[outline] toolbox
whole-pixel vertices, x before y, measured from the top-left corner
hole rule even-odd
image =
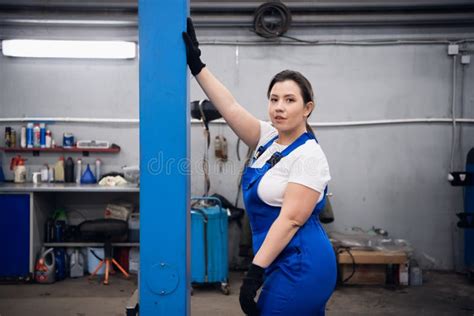
[[[192,283],[196,284],[209,283],[220,283],[221,290],[225,295],[229,295],[228,276],[228,215],[226,210],[222,208],[220,200],[212,197],[193,197],[194,202],[191,208],[191,275]]]

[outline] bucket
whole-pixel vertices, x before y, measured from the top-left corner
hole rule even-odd
[[[55,249],[51,248],[42,253],[39,257],[37,262],[35,266],[35,281],[39,283],[46,284],[55,283],[55,257],[53,251]]]
[[[102,259],[103,261],[104,255],[104,248],[99,248],[87,247],[88,273],[91,275],[99,264]],[[101,275],[105,274],[105,263],[99,270],[96,275]]]

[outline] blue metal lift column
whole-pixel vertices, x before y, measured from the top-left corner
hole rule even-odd
[[[185,30],[189,7],[188,0],[139,0],[139,73],[140,86],[139,90],[140,102],[140,214],[140,244],[139,311],[140,315],[188,315],[190,303],[190,274],[189,211],[189,134],[188,87],[185,49],[181,34]]]

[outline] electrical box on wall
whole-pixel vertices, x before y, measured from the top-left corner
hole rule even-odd
[[[459,52],[459,45],[454,44],[450,44],[448,47],[448,55],[457,55]]]

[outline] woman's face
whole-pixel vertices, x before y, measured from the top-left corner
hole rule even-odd
[[[310,102],[305,106],[301,90],[297,84],[297,83],[292,80],[286,80],[284,81],[275,83],[270,92],[269,103],[268,109],[270,118],[273,125],[279,132],[290,132],[305,127],[307,116],[310,114],[314,104]]]

